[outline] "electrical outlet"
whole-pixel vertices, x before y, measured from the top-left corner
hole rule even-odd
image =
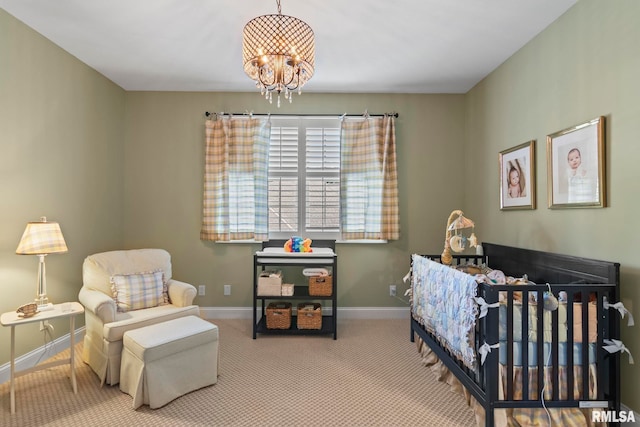
[[[395,297],[396,295],[396,285],[389,285],[389,295]]]
[[[224,296],[228,296],[231,295],[231,285],[224,285]]]
[[[206,291],[205,290],[205,285],[199,285],[198,294],[200,296],[204,296]]]

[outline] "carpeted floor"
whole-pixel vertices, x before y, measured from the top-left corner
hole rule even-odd
[[[220,375],[217,384],[188,394],[154,411],[145,406],[135,411],[131,409],[131,397],[121,392],[117,386],[100,386],[97,376],[80,360],[77,365],[78,395],[73,394],[68,378],[68,367],[62,366],[18,377],[16,398],[17,414],[10,415],[9,382],[0,385],[0,425],[5,426],[150,426],[444,426],[466,427],[474,425],[473,413],[460,396],[450,391],[448,386],[437,381],[430,370],[422,366],[415,344],[410,342],[408,320],[347,320],[339,320],[337,341],[328,336],[289,336],[259,335],[255,341],[251,337],[251,322],[247,320],[216,320],[220,334]],[[75,348],[79,361],[82,343]],[[69,357],[63,353],[56,357]]]

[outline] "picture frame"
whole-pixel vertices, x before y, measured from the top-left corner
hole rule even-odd
[[[552,209],[563,208],[597,208],[606,207],[605,156],[605,117],[601,116],[584,123],[556,132],[547,136],[548,207]]]
[[[528,209],[536,209],[535,168],[535,140],[529,141],[501,152],[499,153],[500,177],[500,209],[505,210]]]

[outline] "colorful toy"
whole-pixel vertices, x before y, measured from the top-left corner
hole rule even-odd
[[[284,247],[285,252],[297,252],[308,253],[313,252],[311,246],[312,240],[308,238],[303,239],[303,238],[298,236],[294,236],[285,242]]]

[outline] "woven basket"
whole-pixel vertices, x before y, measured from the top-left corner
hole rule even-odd
[[[309,279],[309,296],[331,296],[333,287],[332,282],[332,276],[311,276]]]
[[[317,303],[302,303],[297,305],[297,329],[322,329],[322,311],[321,304]]]
[[[292,304],[287,302],[280,302],[276,303],[270,303],[266,309],[266,325],[267,329],[289,329],[291,326],[292,308]]]

